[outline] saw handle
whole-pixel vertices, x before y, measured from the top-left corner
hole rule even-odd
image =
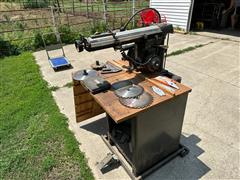
[[[158,81],[163,84],[167,86],[169,86],[169,84],[165,81],[161,79],[153,79],[157,81]]]

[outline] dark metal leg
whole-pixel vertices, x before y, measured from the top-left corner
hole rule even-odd
[[[137,179],[139,179],[135,177],[131,171],[127,166],[122,158],[123,157],[118,156],[118,152],[117,154],[116,152],[109,143],[109,142],[106,136],[103,135],[101,136],[104,142],[108,147],[110,151],[118,157],[118,159],[120,162],[122,166],[130,177],[130,178],[134,180]]]
[[[183,157],[187,155],[189,153],[189,149],[186,147],[180,144],[178,150],[168,156],[157,164],[147,170],[143,173],[136,177],[135,174],[136,171],[134,167],[132,167],[132,169],[129,168],[124,161],[122,156],[119,156],[117,152],[113,149],[112,145],[110,145],[109,141],[107,136],[101,135],[103,136],[101,136],[104,142],[108,147],[112,153],[116,155],[122,166],[128,174],[129,175],[131,179],[135,180],[137,179],[141,179],[146,177],[152,173],[157,170],[161,167],[166,164],[179,155],[179,156]]]

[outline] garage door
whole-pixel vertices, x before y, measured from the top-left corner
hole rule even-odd
[[[157,9],[161,15],[161,16],[165,16],[167,20],[167,22],[174,25],[174,27],[178,27],[182,29],[187,32],[190,30],[191,19],[192,13],[192,9],[194,1],[195,0],[150,0],[150,7]]]

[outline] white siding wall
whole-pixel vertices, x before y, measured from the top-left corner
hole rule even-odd
[[[192,12],[191,11],[193,4],[193,0],[150,0],[150,7],[153,8],[157,9],[161,15],[165,15],[168,23],[172,24],[176,27],[179,27],[185,30],[185,31],[189,31],[191,19]]]

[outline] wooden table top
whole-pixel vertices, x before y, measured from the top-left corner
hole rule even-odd
[[[153,96],[153,100],[152,104],[147,107],[139,109],[130,108],[125,106],[120,103],[118,97],[114,94],[113,90],[108,90],[108,91],[92,95],[96,102],[105,110],[107,114],[109,114],[116,123],[119,123],[125,120],[135,116],[137,114],[155,106],[163,102],[180,95],[191,91],[191,88],[188,87],[180,83],[176,83],[177,85],[180,89],[178,90],[173,94],[170,93],[165,91],[166,96],[160,96],[153,92],[151,88],[153,86],[157,86],[157,84],[156,83],[152,81],[153,77],[150,78],[145,76],[141,73],[135,72],[130,73],[125,70],[122,71],[118,73],[100,75],[111,84],[113,83],[124,80],[131,80],[135,84],[142,86],[146,92],[147,92]],[[110,61],[110,63],[120,66],[123,66],[125,63],[121,61]]]

